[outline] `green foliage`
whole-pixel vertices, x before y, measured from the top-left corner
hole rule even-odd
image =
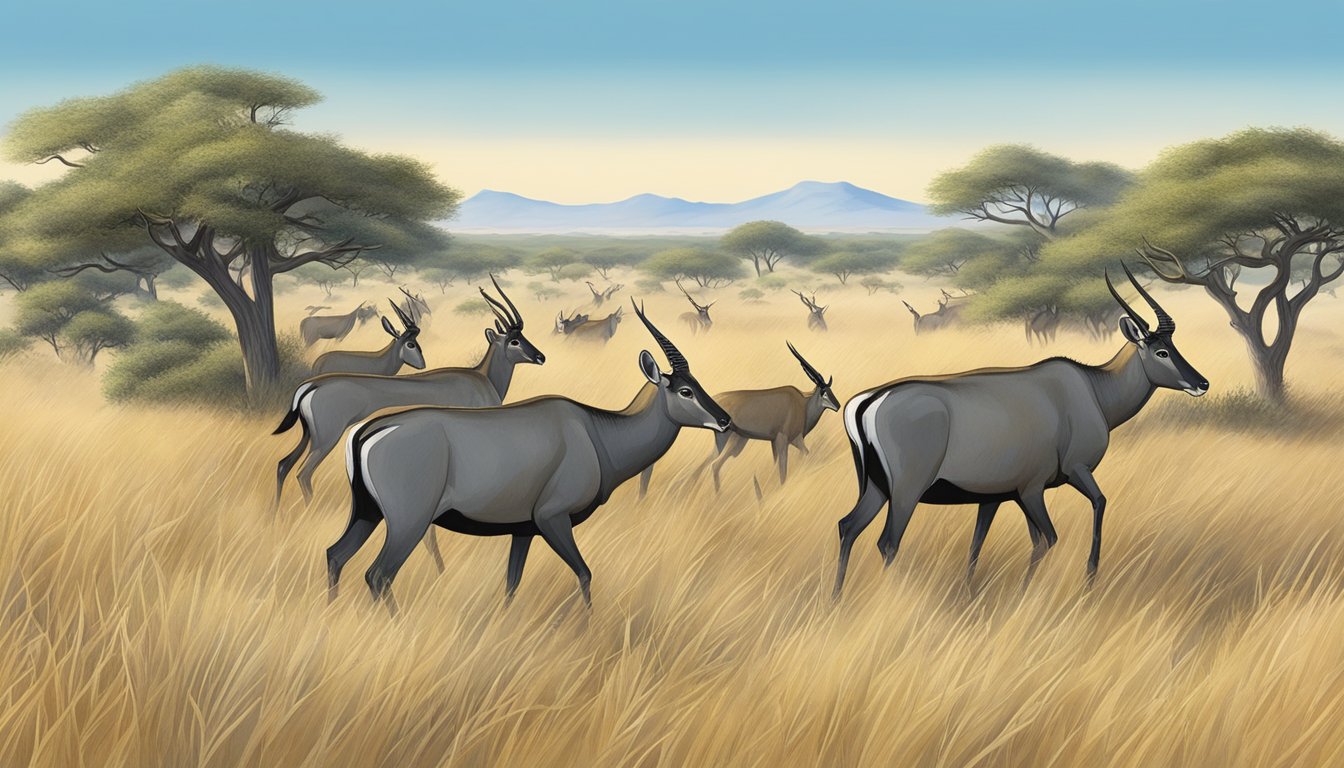
[[[743,275],[742,265],[738,259],[724,253],[701,248],[674,248],[657,253],[642,264],[640,269],[650,275],[664,280],[689,279],[704,287],[718,287],[730,283]]]
[[[469,316],[488,316],[492,314],[491,309],[480,295],[464,300],[455,306],[453,310],[456,313]]]
[[[558,298],[564,294],[561,290],[551,285],[537,281],[528,283],[527,288],[538,301],[543,301],[549,299]]]
[[[817,273],[834,275],[845,285],[851,275],[870,275],[887,271],[895,265],[895,254],[879,250],[863,250],[861,251],[841,251],[829,254],[811,263],[810,268]]]
[[[636,280],[635,285],[636,289],[642,293],[657,293],[664,292],[666,288],[662,279],[657,277],[644,277]]]
[[[171,301],[161,301],[144,308],[137,321],[139,339],[143,342],[167,342],[180,341],[202,347],[230,339],[231,335],[225,327],[203,312]]]
[[[946,228],[933,233],[928,237],[913,244],[905,250],[901,265],[904,270],[912,274],[927,276],[954,276],[972,260],[992,255],[1001,250],[1001,245],[992,238],[969,230],[957,228]]]
[[[205,66],[182,69],[104,97],[71,100],[25,113],[13,122],[3,144],[6,155],[15,162],[38,162],[57,154],[79,166],[35,190],[5,216],[0,229],[25,233],[12,252],[17,259],[44,266],[65,264],[72,253],[122,252],[153,243],[210,277],[215,290],[228,293],[238,322],[260,328],[272,308],[255,304],[255,296],[271,296],[271,290],[245,291],[227,278],[240,253],[232,244],[242,242],[250,259],[266,259],[268,268],[251,272],[260,281],[313,261],[340,264],[378,247],[386,258],[401,258],[442,241],[442,233],[425,222],[447,218],[455,209],[460,194],[440,184],[426,164],[404,157],[369,154],[344,146],[331,136],[300,133],[285,126],[293,111],[316,102],[318,94],[293,80],[262,73]],[[274,383],[276,339],[243,333],[251,386]]]
[[[982,150],[966,166],[940,174],[929,185],[930,212],[942,215],[962,214],[980,219],[1027,226],[1053,236],[1061,219],[1080,208],[1105,206],[1113,203],[1132,182],[1132,174],[1109,163],[1077,163],[1025,145],[996,145]]]
[[[19,354],[25,351],[31,346],[33,339],[12,329],[0,328],[0,360]]]
[[[524,266],[534,274],[541,273],[548,273],[555,282],[561,280],[561,270],[579,260],[578,253],[566,248],[550,248],[528,257],[524,262]]]
[[[136,331],[134,324],[123,315],[114,311],[104,308],[84,311],[77,314],[66,324],[61,334],[64,341],[75,349],[87,363],[91,365],[100,351],[125,347],[133,341]]]
[[[764,298],[765,294],[761,289],[748,287],[738,292],[738,297],[743,300],[750,303],[755,303],[759,302]]]
[[[760,275],[762,265],[771,273],[782,259],[791,257],[803,261],[816,256],[825,251],[825,244],[817,238],[809,237],[782,222],[763,220],[742,224],[726,233],[720,240],[721,248],[726,252],[752,262],[757,274]]]
[[[580,262],[576,262],[563,266],[557,273],[559,279],[566,280],[582,280],[589,277],[593,274],[594,270],[592,266],[586,263]]]
[[[612,246],[597,248],[583,253],[581,260],[592,267],[605,279],[609,279],[609,270],[619,267],[635,267],[649,255],[627,247]]]
[[[45,340],[59,356],[62,350],[60,337],[68,323],[77,315],[83,312],[103,309],[103,303],[88,289],[74,282],[63,280],[37,284],[17,296],[14,328],[19,334]]]
[[[885,291],[894,293],[903,289],[903,285],[899,282],[886,279],[878,275],[870,275],[865,277],[860,281],[860,285],[867,289],[869,295],[873,295],[880,291]]]
[[[789,279],[782,275],[771,273],[759,276],[755,281],[755,285],[761,289],[773,292],[783,291],[789,287],[790,283]]]

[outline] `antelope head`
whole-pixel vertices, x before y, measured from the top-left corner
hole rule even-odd
[[[651,322],[645,315],[642,308],[632,300],[636,314],[659,345],[671,366],[671,372],[661,372],[649,351],[641,351],[639,359],[640,370],[649,382],[659,387],[664,393],[668,416],[678,425],[713,429],[719,432],[726,432],[732,422],[730,416],[704,389],[691,373],[685,357]]]
[[[1129,342],[1135,345],[1146,376],[1154,386],[1182,390],[1196,398],[1208,392],[1209,382],[1187,362],[1175,346],[1172,338],[1175,330],[1175,321],[1138,282],[1127,266],[1122,263],[1122,267],[1131,284],[1155,313],[1157,320],[1157,327],[1150,327],[1145,319],[1124,301],[1110,281],[1109,274],[1104,274],[1107,287],[1124,312],[1119,321],[1120,331]]]
[[[394,338],[399,345],[399,358],[414,369],[423,369],[426,365],[421,347],[418,343],[418,336],[420,329],[413,319],[398,306],[395,301],[389,299],[389,303],[403,326],[403,330],[398,332],[391,323],[386,316],[382,317],[382,326],[385,331]]]
[[[478,289],[489,305],[496,318],[494,329],[486,328],[485,335],[489,344],[498,346],[512,363],[523,363],[544,364],[546,356],[523,335],[523,319],[513,303],[499,285],[494,275],[490,274],[491,280],[503,303],[493,298],[482,288]]]
[[[699,315],[701,322],[707,324],[711,321],[709,313],[709,309],[717,302],[711,302],[705,305],[698,304],[680,282],[680,279],[676,279],[676,284]]]
[[[839,405],[832,389],[833,377],[827,380],[809,363],[803,357],[790,342],[786,342],[790,351],[799,362],[805,373],[815,386],[812,397],[817,400],[823,410],[839,411]]]

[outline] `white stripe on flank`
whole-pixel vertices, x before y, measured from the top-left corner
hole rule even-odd
[[[312,382],[305,382],[298,387],[295,393],[291,410],[297,410],[301,399],[308,390],[315,386]]]
[[[875,422],[877,413],[886,398],[890,393],[890,389],[881,393],[863,415],[863,426],[869,442],[877,456],[887,479],[888,487],[893,483],[894,479],[889,462],[883,451],[880,442],[874,437]],[[890,492],[890,487],[879,489],[884,493]]]
[[[862,474],[866,469],[864,465],[865,457],[864,446],[857,419],[857,413],[860,407],[874,396],[877,392],[869,392],[856,395],[846,404],[843,415],[844,424],[848,435],[859,456],[859,468]]]
[[[400,425],[395,425],[380,430],[365,438],[361,451],[361,462],[365,470],[362,478],[365,486],[378,504],[380,509],[384,509],[376,489],[370,481],[368,470],[369,452],[377,443],[397,429]]]

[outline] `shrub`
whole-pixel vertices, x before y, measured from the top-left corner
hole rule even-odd
[[[0,360],[16,355],[25,351],[30,347],[33,339],[10,329],[0,329]]]

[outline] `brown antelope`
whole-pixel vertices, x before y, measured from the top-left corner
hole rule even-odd
[[[594,320],[586,319],[582,322],[572,326],[566,334],[566,338],[605,342],[609,341],[614,335],[623,316],[623,307],[618,307],[615,311],[603,318]]]
[[[599,307],[607,300],[613,297],[615,293],[624,287],[623,284],[612,284],[602,291],[597,290],[591,281],[585,281],[593,295],[592,306]]]
[[[824,315],[829,305],[825,306],[818,306],[815,297],[815,293],[809,298],[803,295],[800,291],[794,290],[793,292],[797,295],[809,311],[807,323],[809,330],[824,332],[828,330]]]
[[[708,311],[716,302],[712,302],[706,305],[701,305],[687,292],[678,279],[676,283],[678,287],[683,293],[696,311],[681,314],[678,319],[687,325],[693,334],[703,331],[708,332],[713,325],[713,321]]]
[[[799,362],[814,388],[806,394],[793,386],[783,386],[769,389],[732,391],[718,394],[714,397],[732,416],[732,424],[727,432],[716,435],[714,453],[693,472],[698,477],[711,463],[715,490],[720,489],[720,471],[723,464],[740,453],[751,439],[770,442],[782,485],[787,479],[787,452],[790,445],[807,455],[808,451],[804,441],[826,410],[839,411],[839,404],[832,390],[833,377],[828,381],[789,343],[789,349]],[[652,470],[652,465],[641,474],[640,495],[646,493]]]
[[[309,315],[300,321],[300,331],[306,347],[324,339],[338,341],[343,340],[357,324],[362,325],[369,319],[379,314],[373,303],[363,302],[349,313],[342,315]]]

